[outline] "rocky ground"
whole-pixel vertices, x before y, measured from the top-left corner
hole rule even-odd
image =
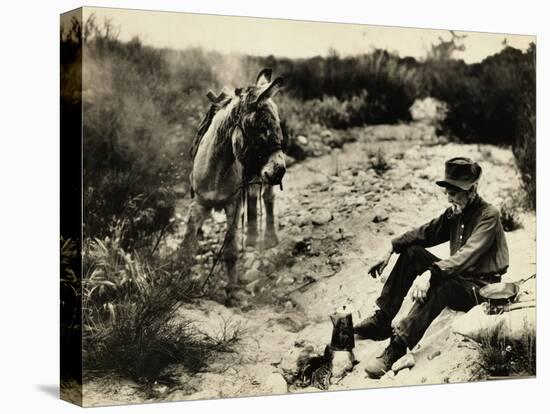
[[[181,314],[196,321],[200,328],[214,336],[222,330],[239,330],[241,340],[234,353],[223,354],[208,370],[190,377],[181,372],[183,388],[176,390],[159,387],[159,400],[199,399],[319,391],[314,387],[302,388],[286,382],[281,374],[295,363],[297,355],[308,345],[320,353],[331,339],[332,325],[328,315],[345,305],[357,322],[370,314],[385,279],[371,279],[365,271],[390,238],[441,213],[446,207],[446,198],[434,181],[441,176],[445,160],[457,155],[468,156],[479,162],[484,170],[480,188],[481,196],[499,206],[521,197],[519,176],[510,150],[486,145],[469,145],[450,143],[432,136],[423,124],[397,126],[378,126],[338,133],[326,131],[322,137],[329,145],[315,144],[316,156],[290,166],[284,180],[284,191],[275,189],[280,245],[272,249],[247,249],[241,256],[241,272],[247,293],[240,308],[226,308],[221,303],[223,276],[217,276],[211,285],[213,292],[211,298],[190,304],[180,310]],[[477,350],[472,343],[451,332],[451,324],[460,314],[446,309],[438,318],[412,353],[416,362],[413,368],[377,380],[369,379],[364,372],[364,363],[370,355],[381,352],[388,342],[356,341],[355,356],[359,362],[349,374],[329,386],[329,390],[383,387],[387,386],[470,381],[478,378]],[[535,216],[522,211],[519,216],[523,227],[507,234],[511,255],[511,266],[505,280],[518,280],[535,272]],[[88,405],[137,402],[130,383],[110,384],[91,382],[85,389]],[[202,276],[209,267],[223,235],[224,217],[216,214],[204,224],[197,274]],[[448,256],[448,246],[442,245],[430,250],[440,257]],[[305,150],[314,143],[308,136],[298,140]],[[397,319],[411,306],[411,299],[407,298]],[[180,215],[184,216],[188,200],[182,200]],[[395,254],[388,269],[396,259]]]

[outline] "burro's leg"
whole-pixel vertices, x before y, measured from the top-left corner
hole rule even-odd
[[[186,226],[183,240],[180,246],[180,256],[185,265],[191,265],[193,262],[198,249],[197,235],[200,230],[203,223],[209,214],[211,209],[202,205],[195,199],[192,203],[189,209],[186,221]]]
[[[264,235],[264,248],[270,248],[276,246],[279,242],[276,231],[275,227],[274,204],[275,200],[275,196],[273,186],[269,185],[264,187],[263,194],[263,199],[265,208],[265,212],[266,224]]]
[[[247,229],[246,246],[255,247],[256,245],[258,234],[257,211],[257,205],[259,189],[259,185],[251,185],[248,187],[247,204]]]
[[[238,197],[237,199],[227,204],[224,208],[227,220],[227,227],[225,239],[225,245],[222,256],[225,266],[228,278],[227,295],[227,304],[232,306],[235,299],[235,293],[239,287],[239,279],[236,270],[236,265],[238,254],[238,248],[237,237],[241,211],[241,207]]]

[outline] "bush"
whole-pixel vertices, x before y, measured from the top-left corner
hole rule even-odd
[[[148,263],[135,253],[127,253],[121,245],[123,229],[118,225],[109,237],[85,241],[83,254],[84,276],[82,283],[83,301],[83,357],[85,372],[91,375],[98,373],[114,373],[131,379],[144,386],[160,379],[175,381],[169,374],[169,364],[179,363],[190,372],[196,372],[209,363],[214,353],[231,351],[234,344],[238,342],[241,332],[238,327],[231,327],[231,332],[226,328],[219,337],[208,336],[200,332],[196,324],[176,313],[183,303],[189,301],[196,293],[195,284],[190,280],[187,267],[182,272],[181,267],[165,258],[162,267],[154,261]]]
[[[382,148],[378,148],[374,150],[370,149],[366,152],[369,159],[369,166],[379,175],[383,174],[391,168],[386,155]]]
[[[345,102],[340,101],[335,97],[324,96],[322,99],[311,100],[304,102],[303,107],[304,115],[309,118],[310,122],[320,124],[330,128],[345,128],[349,126],[349,116],[346,110]]]
[[[522,227],[521,218],[520,220],[519,211],[520,207],[518,202],[518,198],[514,198],[510,197],[500,207],[500,219],[504,229],[507,232],[513,231],[517,229]]]
[[[535,87],[534,46],[524,53],[519,50],[509,47],[494,55],[485,58],[482,62],[468,65],[460,60],[429,60],[422,66],[424,83],[422,93],[434,97],[447,103],[449,108],[445,124],[456,137],[467,142],[482,142],[500,145],[515,145],[516,141],[518,110],[525,99],[525,95],[534,94]],[[534,106],[527,111],[533,115]]]
[[[531,45],[527,53],[525,64],[522,68],[522,89],[521,98],[518,110],[516,130],[516,140],[513,149],[517,164],[522,176],[525,190],[527,194],[527,204],[529,208],[536,209],[536,91],[535,87],[536,79],[536,50],[534,45]]]
[[[80,262],[79,243],[75,240],[61,238],[61,258],[60,263],[61,267],[60,290],[60,336],[61,358],[60,364],[61,378],[65,381],[77,380],[78,384],[82,382],[82,374],[80,364],[82,360],[82,316],[81,312],[82,304],[82,284],[79,275]]]
[[[272,57],[256,58],[259,66],[273,67],[279,73],[285,73],[288,80],[288,95],[300,101],[322,102],[331,97],[338,98],[329,105],[340,115],[346,112],[347,116],[336,118],[337,128],[362,125],[366,123],[391,123],[410,120],[409,108],[420,92],[422,80],[418,62],[411,58],[402,59],[383,50],[377,50],[371,53],[358,56],[341,58],[334,51],[328,58],[318,57],[300,60],[277,59]],[[321,124],[334,127],[334,123],[329,124]]]
[[[492,376],[532,376],[536,375],[536,336],[529,334],[518,340],[512,340],[503,335],[500,330],[496,330],[492,334],[488,334],[483,340],[480,345],[480,355],[481,359],[480,364],[487,375]]]
[[[159,86],[167,81],[169,71],[160,51],[143,47],[137,40],[124,45],[98,29],[93,36],[88,33],[85,49],[85,60],[83,76],[84,190],[84,237],[104,237],[109,233],[111,225],[118,220],[128,221],[122,245],[137,248],[151,245],[151,239],[167,229],[174,211],[175,199],[173,187],[179,177],[177,165],[177,147],[168,138],[168,125],[158,102]]]

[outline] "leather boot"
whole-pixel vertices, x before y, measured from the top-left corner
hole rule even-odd
[[[374,315],[364,320],[354,327],[354,333],[361,339],[369,339],[377,341],[383,340],[391,337],[392,332],[391,321],[382,310],[377,310]]]
[[[391,369],[392,365],[403,356],[407,353],[407,346],[403,340],[395,334],[391,339],[390,344],[385,349],[381,355],[370,359],[367,363],[365,369],[366,372],[371,378],[378,379]]]

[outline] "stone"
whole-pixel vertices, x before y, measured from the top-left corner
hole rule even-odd
[[[412,353],[407,353],[397,361],[393,364],[391,368],[394,373],[397,373],[402,370],[406,368],[410,368],[414,367],[415,363],[415,359]]]
[[[268,274],[268,275],[274,272],[275,268],[275,264],[270,260],[266,258],[261,258],[263,259],[260,259],[261,266],[260,268],[262,273],[264,274]]]
[[[267,378],[265,382],[264,387],[265,391],[269,394],[284,394],[288,392],[288,385],[286,381],[280,373],[271,373]]]
[[[242,281],[247,284],[251,282],[253,282],[262,278],[262,273],[257,269],[252,268],[246,271],[242,277]]]
[[[312,223],[316,225],[321,225],[325,224],[329,222],[333,219],[333,215],[332,214],[329,210],[325,209],[319,209],[312,217]]]
[[[253,268],[253,265],[256,259],[255,254],[253,253],[246,252],[244,253],[243,262],[243,266],[247,269]]]
[[[395,376],[395,373],[391,370],[390,370],[380,378],[383,379],[391,379],[393,380]]]
[[[246,290],[250,293],[254,295],[254,294],[258,293],[260,279],[257,279],[251,282],[246,285]]]
[[[343,195],[347,195],[352,193],[353,187],[348,185],[340,184],[334,184],[331,189],[332,193],[336,196]]]
[[[422,122],[427,125],[434,125],[441,122],[445,119],[449,109],[447,104],[432,97],[428,97],[421,99],[417,98],[409,110],[413,121]]]
[[[308,225],[311,224],[312,219],[310,214],[304,214],[296,219],[296,225],[300,226],[298,227],[303,227]]]
[[[304,135],[299,135],[297,138],[297,142],[301,145],[306,145],[308,144],[308,140],[307,137],[303,136]]]
[[[368,173],[361,169],[356,171],[356,178],[363,180],[363,181],[368,179],[369,178],[369,174],[366,174]]]
[[[282,278],[281,281],[282,284],[290,285],[295,283],[295,278],[291,276],[286,276]],[[285,303],[285,307],[286,309],[286,305]]]
[[[412,370],[409,368],[405,368],[401,370],[395,375],[400,378],[401,378],[409,373]]]
[[[374,214],[373,220],[371,220],[375,223],[378,223],[386,221],[389,219],[389,215],[388,214],[385,210],[381,209],[375,209]]]
[[[437,350],[433,352],[427,357],[428,360],[432,360],[441,354],[441,351],[439,350]]]
[[[340,172],[340,177],[344,180],[352,180],[354,176],[353,172],[354,171],[347,169]]]
[[[257,258],[252,262],[252,266],[249,268],[256,270],[260,272],[262,272],[263,268],[262,267],[262,260],[261,258]]]
[[[342,148],[344,144],[344,140],[340,136],[336,135],[328,138],[324,138],[327,145],[332,148]]]

